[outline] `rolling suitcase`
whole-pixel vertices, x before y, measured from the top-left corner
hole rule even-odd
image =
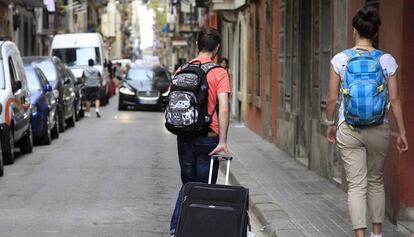
[[[218,157],[214,155],[211,159],[209,177],[209,184],[203,183],[190,182],[184,185],[183,190],[183,198],[179,216],[178,225],[175,237],[246,237],[249,224],[248,210],[249,194],[246,188],[239,186],[227,186],[229,177],[230,163],[233,157],[223,157],[227,162],[227,168],[225,185],[211,184],[214,157]]]

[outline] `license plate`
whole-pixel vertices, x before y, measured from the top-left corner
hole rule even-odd
[[[139,104],[146,104],[153,105],[157,103],[157,100],[142,100],[142,98],[139,102],[141,103]]]

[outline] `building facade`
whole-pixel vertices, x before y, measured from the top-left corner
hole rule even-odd
[[[325,118],[327,88],[329,79],[330,61],[333,56],[348,47],[353,47],[351,19],[358,9],[367,4],[378,8],[383,20],[378,39],[375,43],[382,49],[390,53],[396,58],[399,65],[398,77],[410,151],[400,155],[395,148],[396,132],[395,122],[391,119],[391,144],[386,165],[386,176],[387,213],[392,221],[414,221],[414,172],[411,171],[414,166],[414,153],[412,148],[414,144],[414,115],[410,110],[414,97],[411,92],[413,73],[410,67],[414,63],[413,32],[408,29],[414,25],[414,2],[407,0],[351,0],[347,1],[337,0],[254,0],[250,1],[224,0],[210,2],[208,12],[218,16],[216,25],[223,37],[221,56],[229,58],[233,82],[232,105],[232,116],[237,121],[244,122],[248,128],[285,151],[294,159],[315,172],[337,184],[346,190],[343,168],[336,147],[326,141],[326,127],[322,122]],[[233,9],[238,4],[242,5]]]

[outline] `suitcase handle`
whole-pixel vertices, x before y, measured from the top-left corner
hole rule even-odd
[[[227,161],[227,165],[225,181],[225,185],[228,185],[229,178],[230,166],[231,160],[234,158],[229,154],[215,154],[211,156],[210,165],[209,176],[208,180],[208,184],[211,184],[212,180],[212,176],[214,160],[216,158],[220,158],[217,160],[225,160]]]

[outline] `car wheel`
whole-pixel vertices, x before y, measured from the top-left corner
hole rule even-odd
[[[62,115],[57,118],[59,118],[58,122],[59,120],[59,131],[60,133],[64,133],[66,129],[65,124],[64,115],[64,111],[60,114]]]
[[[1,178],[4,174],[4,162],[2,156],[0,159],[0,176]]]
[[[52,130],[51,133],[52,138],[59,138],[59,122],[58,117],[59,116],[55,115],[55,125]]]
[[[80,116],[79,113],[80,115],[80,110],[77,109],[80,107],[75,105],[75,113],[74,111],[75,115],[75,121],[79,121],[80,120]]]
[[[13,164],[14,162],[14,138],[13,129],[12,127],[10,128],[5,130],[4,136],[2,138],[2,150],[3,160],[4,164]]]
[[[118,108],[119,111],[123,111],[127,109],[128,108],[124,105],[123,104],[121,99],[119,99]]]
[[[48,121],[47,126],[47,127],[42,137],[42,144],[45,145],[50,145],[52,140],[52,136],[50,128],[50,125]]]
[[[76,111],[74,111],[71,117],[70,118],[66,120],[66,123],[68,127],[73,127],[75,126],[75,122],[76,118],[75,117]],[[73,109],[75,110],[75,108]]]
[[[21,139],[19,147],[20,147],[21,152],[26,154],[27,153],[31,153],[33,150],[33,137],[31,124],[30,124],[28,129],[26,132],[26,133],[22,139]]]
[[[84,117],[84,111],[82,108],[79,112],[79,117],[82,118]]]

